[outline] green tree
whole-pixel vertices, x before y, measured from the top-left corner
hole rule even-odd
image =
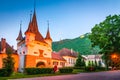
[[[95,62],[95,67],[99,66],[98,65],[96,59]]]
[[[88,67],[92,66],[91,63],[91,61],[88,61]]]
[[[96,45],[100,47],[101,51],[101,52],[104,56],[105,62],[107,67],[110,59],[110,55],[113,53],[120,53],[120,15],[112,15],[114,16],[109,15],[109,17],[108,15],[104,21],[100,23],[95,25],[92,29],[91,32],[92,32],[89,36],[90,40],[91,38],[92,46],[96,46]]]
[[[4,76],[9,76],[13,73],[14,69],[14,60],[11,55],[12,51],[10,50],[8,50],[7,53],[7,57],[5,58],[3,58],[3,67],[6,71],[6,75]]]
[[[99,63],[99,67],[102,67],[102,63],[100,59],[98,62]]]
[[[91,65],[94,66],[94,62],[92,60]]]
[[[85,66],[85,62],[80,54],[79,53],[78,58],[76,61],[75,67],[84,67]]]

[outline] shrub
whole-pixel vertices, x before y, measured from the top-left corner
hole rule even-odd
[[[103,67],[98,66],[97,68],[96,66],[96,69],[101,71],[105,71],[106,69],[107,68]]]
[[[11,73],[10,73],[5,69],[0,69],[0,76],[2,77],[6,77],[11,75]]]
[[[40,74],[48,74],[52,72],[54,70],[51,68],[25,68],[25,73],[29,75]]]
[[[86,68],[85,66],[85,71],[92,72],[90,71],[95,71],[96,69],[96,67],[92,66],[87,66]]]
[[[67,68],[61,68],[59,69],[60,73],[72,73],[73,69],[74,68],[70,68],[66,67]]]
[[[11,52],[12,54],[11,50],[8,50],[7,53],[7,57],[5,58],[3,58],[3,71],[4,69],[3,73],[7,73],[3,75],[7,76],[10,76],[14,71],[14,57],[13,59]]]
[[[83,69],[84,71],[85,67],[85,66],[81,67],[72,67],[75,69]]]

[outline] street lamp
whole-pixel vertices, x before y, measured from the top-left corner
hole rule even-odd
[[[113,54],[111,55],[112,65],[113,69],[117,66],[115,65],[117,61],[118,56],[116,55],[118,54]]]
[[[118,57],[116,56],[118,55],[114,54],[112,55],[112,59],[114,59]]]

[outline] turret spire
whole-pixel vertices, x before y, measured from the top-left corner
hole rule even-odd
[[[50,37],[49,26],[49,21],[47,21],[48,28],[47,33],[45,39],[47,39],[52,40],[51,35]]]
[[[21,28],[22,24],[22,20],[20,24],[20,29],[19,34],[16,40],[22,40],[23,38]]]

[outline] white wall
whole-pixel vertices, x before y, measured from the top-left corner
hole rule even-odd
[[[88,66],[89,61],[93,61],[94,64],[96,59],[96,61],[98,65],[100,60],[102,63],[101,63],[103,68],[104,66],[105,68],[105,64],[102,59],[102,55],[83,55],[81,56],[85,58],[85,59],[86,66]]]

